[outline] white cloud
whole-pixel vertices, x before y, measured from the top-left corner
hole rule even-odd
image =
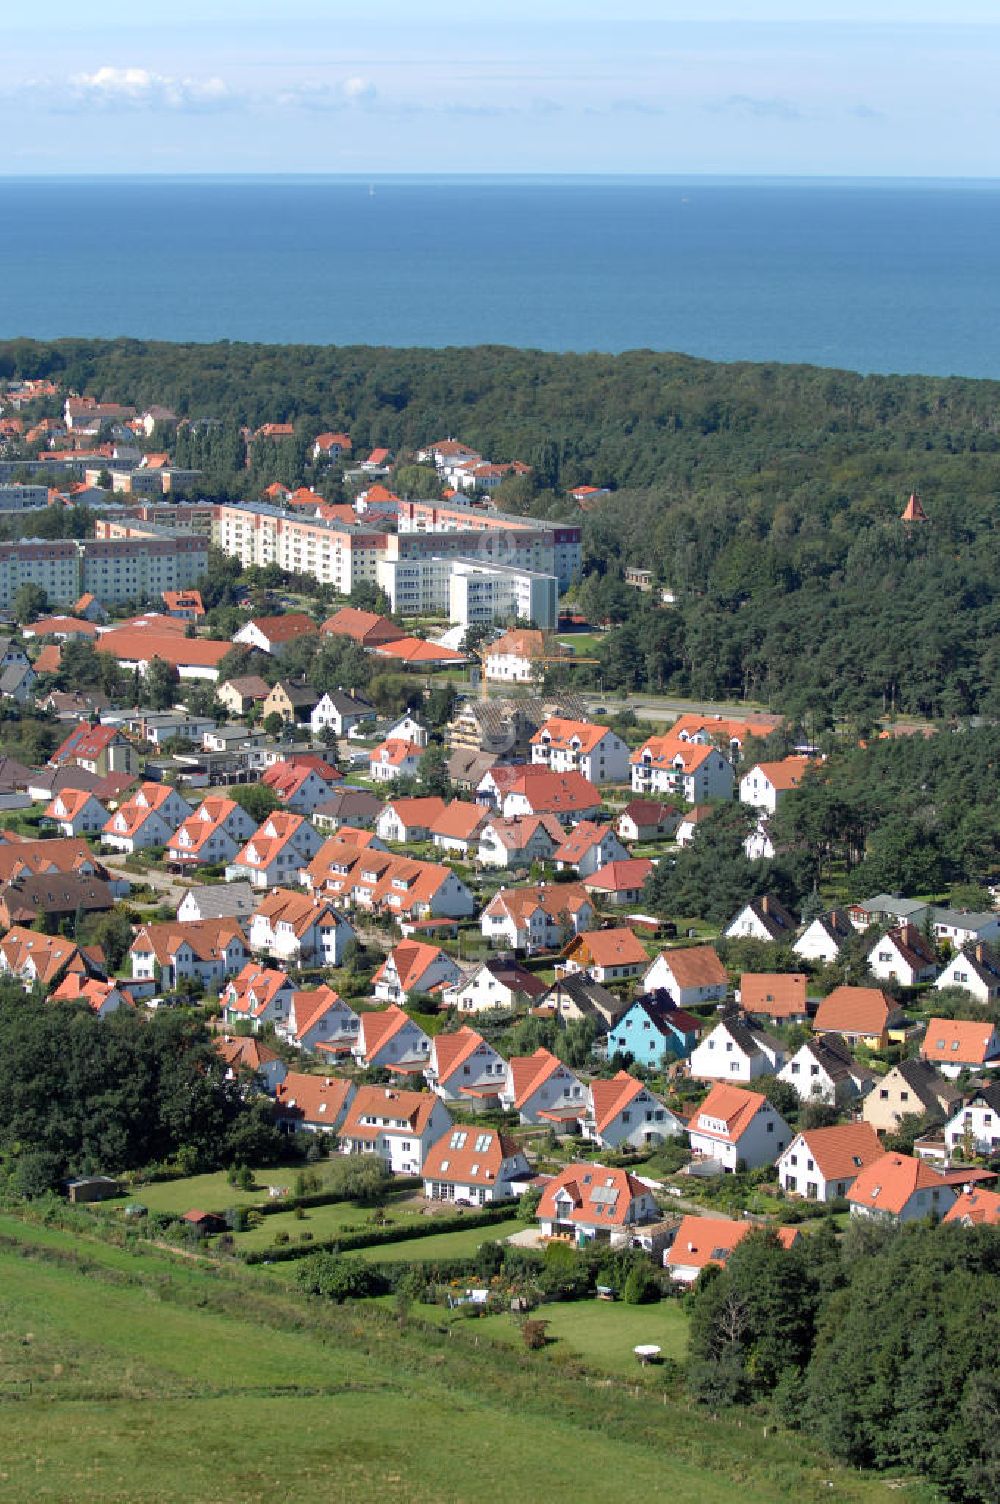
[[[310,110],[336,110],[348,107],[363,107],[371,104],[377,99],[377,88],[371,80],[358,74],[331,83],[314,80],[307,80],[279,92],[275,97],[278,104],[287,108],[298,108]]]
[[[70,101],[79,105],[107,109],[197,111],[230,108],[237,100],[223,79],[217,76],[202,78],[176,77],[160,74],[145,68],[102,66],[92,73],[81,73],[70,79]]]

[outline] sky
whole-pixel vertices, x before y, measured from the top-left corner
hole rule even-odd
[[[5,57],[0,89],[1,174],[261,173],[609,173],[840,176],[1000,177],[1000,4],[992,0],[763,0],[333,0],[91,0],[52,0],[4,19]]]

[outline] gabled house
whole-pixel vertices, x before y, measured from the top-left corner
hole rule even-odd
[[[821,1001],[813,1022],[814,1031],[819,1034],[832,1033],[840,1035],[849,1045],[861,1043],[872,1049],[884,1049],[888,1042],[890,1027],[900,1019],[900,1011],[892,999],[878,988],[839,986]]]
[[[641,900],[645,884],[653,869],[653,863],[646,858],[629,858],[610,862],[583,880],[583,886],[599,905],[620,908],[637,903]]]
[[[376,708],[361,697],[339,689],[323,694],[310,714],[310,727],[314,738],[331,729],[340,738],[346,737],[353,728],[376,719]]]
[[[941,1217],[955,1204],[956,1192],[942,1177],[923,1160],[900,1154],[885,1154],[859,1172],[848,1195],[852,1217],[862,1217],[899,1224],[920,1220],[930,1216]]]
[[[814,766],[814,760],[806,756],[792,755],[778,761],[757,763],[741,777],[739,787],[739,799],[743,803],[773,815],[784,797],[799,786],[810,766]]]
[[[632,791],[640,795],[661,795],[679,797],[692,806],[715,799],[732,800],[734,786],[733,764],[716,747],[670,734],[651,736],[630,756]]]
[[[255,1031],[267,1024],[275,1025],[276,1030],[288,1018],[294,991],[291,981],[283,970],[268,967],[249,961],[219,994],[226,1024],[248,1023]]]
[[[729,981],[726,969],[712,946],[695,946],[664,950],[650,965],[642,978],[642,990],[648,993],[663,989],[683,1008],[724,1000],[728,992]]]
[[[346,1079],[333,1076],[321,1076],[289,1071],[274,1088],[275,1118],[278,1127],[287,1132],[336,1133],[342,1125],[355,1093],[354,1083]]]
[[[609,1080],[593,1079],[589,1089],[588,1111],[582,1120],[582,1136],[606,1149],[617,1149],[625,1146],[640,1149],[658,1145],[667,1138],[683,1134],[686,1126],[645,1084],[622,1070]]]
[[[414,742],[397,738],[389,738],[381,743],[371,751],[369,759],[369,775],[378,782],[391,782],[401,777],[413,777],[417,774],[424,748]]]
[[[258,897],[249,883],[231,882],[224,884],[201,884],[189,888],[178,906],[177,917],[181,923],[206,919],[235,918],[248,924]]]
[[[214,1048],[225,1063],[227,1079],[234,1080],[243,1072],[249,1072],[261,1082],[267,1092],[272,1093],[277,1085],[287,1075],[287,1069],[277,1052],[265,1043],[252,1036],[243,1035],[236,1037],[229,1036],[217,1037],[213,1042]]]
[[[615,827],[618,835],[626,844],[671,838],[676,833],[681,817],[675,805],[637,798],[630,801],[615,821]]]
[[[293,992],[287,1015],[278,1030],[288,1043],[307,1053],[321,1053],[327,1056],[350,1056],[358,1037],[360,1025],[359,1017],[335,991],[324,983],[317,988]]]
[[[278,810],[271,813],[236,855],[227,871],[226,876],[249,881],[255,888],[266,889],[299,880],[299,875],[316,855],[322,843],[313,827],[302,815]]]
[[[188,819],[192,813],[190,805],[168,784],[145,782],[106,820],[101,834],[102,843],[116,850],[131,854],[156,847],[164,847],[182,822]]]
[[[370,649],[392,641],[398,641],[405,635],[401,628],[384,616],[352,607],[344,607],[336,612],[322,624],[321,632],[328,635],[348,637],[363,648]]]
[[[397,943],[373,976],[373,989],[375,998],[380,1001],[406,1004],[412,994],[427,993],[456,985],[462,978],[462,971],[454,959],[437,945],[407,938]]]
[[[992,1070],[1000,1067],[1000,1033],[993,1023],[932,1017],[928,1022],[919,1056],[950,1078],[956,1077],[964,1070]]]
[[[501,888],[483,910],[481,917],[481,933],[493,944],[499,944],[511,950],[531,952],[559,947],[571,936],[589,928],[594,916],[593,904],[579,884],[543,884],[513,888]]]
[[[779,1078],[792,1086],[803,1102],[813,1101],[841,1107],[857,1101],[872,1088],[874,1081],[872,1074],[854,1060],[848,1047],[838,1034],[828,1033],[806,1040],[779,1072]]]
[[[564,947],[559,965],[562,974],[585,972],[601,983],[620,983],[639,976],[648,965],[648,956],[641,942],[630,928],[625,927],[599,930],[590,930],[576,935]]]
[[[477,849],[481,832],[488,822],[488,812],[479,804],[454,799],[435,819],[430,826],[431,839],[435,847],[466,859]]]
[[[934,984],[936,989],[961,988],[982,1004],[995,1003],[1000,997],[1000,953],[991,946],[981,942],[977,942],[958,951],[951,959]]]
[[[325,832],[336,832],[345,826],[360,828],[373,828],[376,820],[384,807],[383,802],[370,791],[349,786],[332,789],[325,800],[315,810],[312,822],[318,830]]]
[[[597,824],[585,819],[574,827],[553,853],[552,858],[558,870],[574,869],[581,878],[589,877],[610,862],[623,861],[628,857],[628,851],[619,840],[610,824]]]
[[[270,693],[270,686],[260,675],[245,675],[228,680],[217,686],[215,693],[217,699],[223,704],[230,715],[243,716],[247,714],[257,705],[262,705],[267,699]]]
[[[515,961],[499,957],[484,960],[470,973],[462,977],[442,995],[445,1004],[460,1013],[471,1014],[496,1010],[512,1011],[537,1005],[546,994],[546,984]]]
[[[358,1039],[353,1052],[356,1063],[367,1068],[378,1067],[396,1071],[402,1074],[422,1073],[430,1057],[431,1039],[400,1007],[392,1005],[383,1010],[361,1014]]]
[[[974,1185],[967,1185],[941,1219],[943,1225],[956,1223],[964,1227],[980,1225],[995,1226],[1000,1225],[1000,1194],[988,1191]]]
[[[430,1149],[423,1161],[424,1194],[428,1199],[480,1205],[509,1199],[519,1193],[516,1189],[532,1177],[533,1172],[516,1140],[494,1129],[462,1126],[446,1132]]]
[[[682,847],[692,844],[695,838],[698,828],[706,822],[715,812],[716,806],[709,804],[703,804],[692,808],[682,815],[675,831],[675,841],[678,846]]]
[[[507,632],[484,649],[482,658],[485,680],[492,682],[519,683],[532,683],[542,675],[546,653],[545,639],[542,631],[535,629],[518,629]]]
[[[354,929],[334,907],[332,902],[316,894],[279,888],[267,893],[255,910],[249,929],[250,948],[256,953],[268,955],[286,964],[329,967],[339,966],[348,945],[356,938]]]
[[[944,1133],[945,1144],[951,1157],[967,1160],[977,1155],[992,1158],[1000,1149],[1000,1084],[975,1087],[967,1100],[961,1104],[945,1124]]]
[[[607,1053],[609,1058],[617,1054],[630,1056],[635,1062],[648,1068],[655,1068],[689,1056],[697,1043],[700,1026],[698,1019],[675,1005],[669,994],[662,991],[638,996],[609,1029],[607,1040]]]
[[[234,635],[233,641],[262,651],[279,658],[290,645],[306,636],[318,634],[318,628],[310,616],[302,612],[290,612],[282,616],[256,617],[246,622]]]
[[[791,1129],[763,1094],[747,1090],[727,1082],[720,1082],[712,1087],[702,1104],[691,1117],[687,1132],[693,1155],[719,1163],[726,1172],[741,1168],[751,1169],[773,1164],[792,1139]]]
[[[545,1123],[557,1127],[575,1126],[585,1110],[585,1088],[573,1072],[546,1049],[540,1047],[530,1056],[511,1058],[500,1095],[504,1110],[517,1112],[522,1123]]]
[[[786,1193],[824,1202],[846,1197],[860,1172],[880,1159],[884,1151],[877,1135],[870,1125],[863,1122],[807,1130],[798,1134],[777,1161],[778,1182]]]
[[[269,715],[276,714],[288,725],[307,723],[319,699],[318,693],[307,684],[294,682],[289,679],[278,681],[269,691],[261,706],[261,720],[265,723]]]
[[[84,1002],[98,1018],[106,1018],[123,1006],[134,1007],[134,1000],[128,990],[120,987],[113,982],[87,977],[76,971],[66,973],[63,980],[51,995],[53,1001]]]
[[[554,852],[565,838],[565,831],[553,815],[542,815],[508,819],[496,815],[490,816],[480,832],[477,857],[482,866],[506,868],[529,868],[535,861],[551,861]]]
[[[824,964],[831,964],[836,961],[847,942],[857,932],[846,910],[835,908],[817,917],[809,923],[795,942],[792,948],[801,959]]]
[[[577,972],[559,976],[547,990],[535,979],[543,994],[537,1001],[537,1011],[551,1012],[564,1023],[587,1019],[594,1025],[597,1035],[602,1037],[622,1017],[627,1005],[588,972]]]
[[[165,859],[181,868],[194,868],[205,865],[216,865],[231,861],[245,841],[252,835],[256,827],[254,821],[235,800],[210,795],[179,825],[166,844]]]
[[[761,1076],[775,1074],[783,1067],[786,1058],[784,1048],[778,1040],[738,1018],[730,1017],[722,1020],[695,1048],[689,1056],[688,1067],[692,1077],[708,1080],[749,1081]]]
[[[807,997],[807,977],[800,973],[742,973],[737,999],[744,1013],[756,1019],[762,1019],[772,1024],[785,1025],[808,1022]]]
[[[917,1059],[905,1059],[880,1078],[864,1098],[861,1111],[863,1119],[880,1133],[895,1132],[905,1117],[924,1117],[942,1122],[951,1117],[961,1100],[961,1093],[956,1085],[945,1078],[928,1062]]]
[[[944,942],[956,949],[970,947],[1000,938],[1000,912],[981,912],[935,907],[931,913],[931,924],[933,935],[938,942]]]
[[[438,796],[396,798],[386,803],[375,822],[375,831],[380,840],[398,844],[426,841],[430,838],[431,828],[447,807],[446,801]]]
[[[531,738],[531,759],[533,764],[543,765],[556,772],[579,772],[594,785],[626,782],[629,775],[629,750],[627,744],[607,726],[552,716],[547,719]]]
[[[873,975],[881,980],[896,979],[903,987],[911,987],[934,979],[938,969],[937,957],[933,946],[915,925],[907,923],[889,931],[877,940],[868,955],[867,964]]]
[[[528,765],[513,769],[502,796],[498,811],[506,818],[547,814],[572,823],[593,819],[601,808],[600,790],[579,772],[557,773],[540,766]],[[497,774],[495,769],[484,781],[486,785]]]
[[[107,808],[89,791],[81,789],[63,788],[46,807],[44,818],[55,823],[61,835],[67,837],[81,837],[98,835],[105,825],[109,817]]]
[[[33,925],[40,914],[45,914],[53,926],[60,923],[75,924],[80,917],[110,912],[114,905],[114,897],[110,884],[103,879],[78,872],[33,874],[25,872],[15,877],[0,887],[0,928],[22,925]]]
[[[474,1029],[464,1024],[458,1031],[435,1035],[425,1073],[428,1085],[443,1101],[467,1103],[473,1111],[499,1107],[499,1096],[507,1077],[507,1063],[491,1045]]]
[[[111,726],[84,723],[75,727],[49,759],[50,766],[60,767],[73,764],[100,776],[113,772],[135,774],[139,773],[139,759],[135,746],[117,729]]]
[[[130,949],[133,980],[153,981],[163,992],[175,989],[182,980],[198,981],[203,987],[221,989],[227,978],[236,976],[249,959],[249,950],[240,924],[234,919],[189,923],[169,922],[141,924]]]
[[[569,1165],[544,1186],[536,1214],[542,1236],[553,1238],[563,1238],[580,1247],[596,1242],[607,1243],[615,1238],[624,1241],[630,1228],[657,1220],[659,1211],[651,1191],[634,1176],[621,1169],[611,1169],[589,1162]]]
[[[765,942],[790,943],[795,935],[797,926],[792,916],[776,898],[766,895],[750,900],[728,925],[724,932],[726,938],[735,939],[740,938],[753,939]]]
[[[76,944],[60,936],[47,936],[25,927],[15,924],[0,942],[0,973],[14,976],[29,986],[37,984],[47,992],[52,991],[69,973],[85,978],[96,976],[100,969],[94,960]]]
[[[330,797],[331,785],[342,780],[343,775],[333,768],[323,764],[323,771],[292,758],[275,762],[264,773],[261,779],[262,785],[272,790],[283,808],[308,817]]]
[[[755,1227],[753,1223],[722,1218],[687,1215],[682,1219],[671,1244],[663,1256],[664,1266],[677,1284],[692,1285],[704,1269],[709,1266],[724,1267],[733,1251]],[[798,1227],[778,1227],[771,1229],[785,1249],[790,1248],[800,1235]]]
[[[391,1087],[362,1085],[358,1088],[340,1131],[340,1148],[343,1153],[373,1153],[384,1159],[393,1174],[420,1174],[429,1151],[453,1126],[451,1117],[443,1103],[434,1093],[402,1090]]]

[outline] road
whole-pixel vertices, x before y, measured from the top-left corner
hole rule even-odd
[[[588,692],[582,696],[592,714],[600,706],[604,706],[604,713],[613,715],[624,709],[631,709],[639,720],[673,722],[680,714],[693,714],[741,719],[768,713],[745,702],[719,702],[640,695],[622,698],[617,695],[602,696]]]

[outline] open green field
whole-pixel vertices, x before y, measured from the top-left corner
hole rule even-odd
[[[236,1205],[256,1206],[269,1203],[269,1185],[287,1188],[291,1195],[295,1174],[303,1168],[300,1162],[290,1166],[268,1168],[254,1171],[257,1188],[251,1191],[244,1191],[229,1184],[225,1171],[140,1185],[127,1196],[104,1202],[101,1206],[114,1208],[137,1203],[147,1207],[150,1211],[181,1215],[193,1209],[217,1213]],[[321,1163],[311,1169],[323,1177],[323,1167]]]
[[[474,1338],[479,1323],[398,1323],[391,1309],[309,1302],[243,1268],[219,1269],[140,1245],[135,1253],[66,1231],[28,1226],[0,1215],[0,1501],[70,1501],[89,1504],[254,1504],[258,1501],[351,1501],[377,1496],[381,1504],[471,1504],[487,1491],[500,1504],[544,1497],[556,1504],[617,1497],[626,1478],[629,1492],[678,1504],[729,1504],[736,1489],[745,1503],[866,1504],[888,1497],[885,1483],[840,1470],[810,1456],[798,1440],[690,1411],[667,1387],[653,1390],[561,1368],[544,1353],[511,1355]],[[929,1495],[913,1485],[905,1491],[909,1504],[928,1504]],[[621,1315],[625,1308],[608,1306],[600,1321]]]
[[[306,1208],[301,1219],[294,1211],[275,1213],[265,1217],[260,1227],[233,1235],[235,1243],[239,1249],[257,1250],[273,1246],[278,1232],[287,1232],[292,1243],[299,1242],[303,1232],[311,1232],[313,1241],[319,1242],[350,1232],[368,1231],[372,1226],[372,1207],[364,1207],[353,1201],[340,1201],[326,1205]],[[422,1214],[423,1198],[404,1191],[388,1194],[384,1209],[390,1222],[405,1225],[417,1222],[421,1225],[428,1220]]]
[[[376,1247],[360,1250],[350,1256],[364,1257],[373,1262],[399,1262],[454,1259],[472,1257],[484,1241],[501,1241],[515,1232],[523,1230],[524,1224],[515,1219],[495,1222],[489,1226],[466,1229],[419,1238],[381,1244]]]
[[[684,1361],[687,1352],[688,1324],[686,1312],[679,1301],[667,1300],[655,1305],[632,1306],[593,1299],[540,1306],[532,1316],[548,1322],[548,1346],[544,1351],[554,1354],[571,1353],[593,1367],[614,1374],[637,1378],[641,1375],[655,1383],[658,1378],[656,1365],[641,1369],[632,1349],[638,1344],[655,1344],[661,1347],[663,1358]],[[519,1324],[509,1313],[478,1318],[468,1323],[477,1334],[518,1348],[522,1346]]]

